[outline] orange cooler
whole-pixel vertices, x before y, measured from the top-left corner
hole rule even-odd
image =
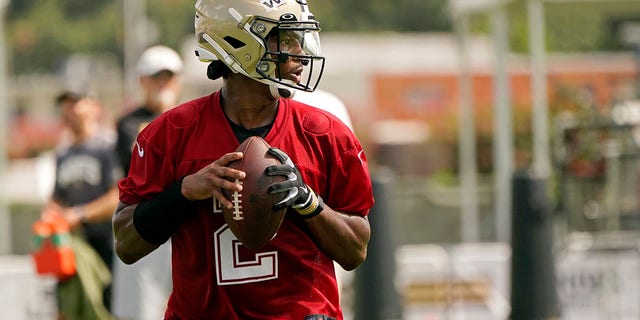
[[[34,236],[34,245],[35,249],[32,253],[36,268],[36,273],[44,275],[53,275],[59,279],[63,279],[71,276],[76,273],[75,257],[71,245],[71,237],[68,225],[64,219],[57,214],[45,214],[43,219],[38,220],[33,224],[32,229]]]

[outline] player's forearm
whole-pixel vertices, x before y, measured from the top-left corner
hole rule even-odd
[[[367,247],[370,237],[370,226],[367,218],[356,215],[347,214],[335,211],[325,205],[324,211],[316,217],[307,220],[308,225],[318,245],[323,252],[343,267],[347,271],[355,269],[358,266],[365,260],[367,253]]]
[[[119,203],[116,213],[113,217],[113,227],[115,239],[115,250],[117,255],[124,263],[129,264],[134,263],[143,257],[155,250],[158,246],[152,244],[143,239],[138,233],[133,222],[133,217],[136,205],[127,205],[123,203]]]
[[[83,217],[83,221],[90,223],[93,223],[110,221],[116,209],[118,202],[118,191],[117,187],[114,187],[106,193],[100,197],[88,203],[81,206],[81,209]]]

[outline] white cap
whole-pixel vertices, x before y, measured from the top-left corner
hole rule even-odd
[[[169,47],[157,45],[159,46],[154,46],[147,49],[142,53],[138,62],[137,69],[140,76],[151,76],[161,71],[166,70],[176,73],[180,73],[183,68],[182,60],[178,53]]]

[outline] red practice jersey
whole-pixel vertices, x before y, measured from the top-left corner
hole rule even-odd
[[[210,199],[197,204],[198,212],[178,227],[172,238],[173,291],[168,303],[165,319],[284,319],[303,320],[308,316],[316,314],[342,319],[333,261],[319,250],[303,220],[290,209],[275,237],[262,249],[253,251],[241,245],[227,225],[218,207]],[[273,126],[265,138],[270,145],[286,152],[300,171],[306,183],[321,196],[326,204],[334,210],[366,216],[374,203],[370,178],[362,146],[349,128],[328,112],[291,100],[281,99]],[[162,114],[141,132],[134,147],[129,176],[119,181],[120,199],[123,203],[132,204],[151,199],[172,183],[187,175],[191,174],[237,148],[239,144],[220,105],[220,95],[217,93],[188,102]]]

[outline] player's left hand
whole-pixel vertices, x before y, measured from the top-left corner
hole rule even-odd
[[[269,176],[286,176],[288,180],[271,185],[268,190],[269,193],[275,193],[288,192],[283,200],[274,205],[274,210],[279,210],[290,206],[298,212],[302,216],[308,218],[312,217],[320,213],[323,209],[323,205],[322,200],[304,181],[301,174],[288,155],[280,149],[271,147],[268,152],[279,160],[283,164],[270,166],[265,169],[265,174]]]
[[[181,189],[182,194],[186,199],[191,201],[202,200],[214,197],[218,200],[220,204],[228,208],[232,207],[232,202],[224,196],[221,189],[226,189],[232,192],[238,192],[242,190],[242,186],[236,179],[242,180],[246,177],[246,173],[232,168],[228,166],[231,162],[242,159],[243,155],[241,152],[232,152],[226,154],[198,171],[185,177],[182,182]]]

